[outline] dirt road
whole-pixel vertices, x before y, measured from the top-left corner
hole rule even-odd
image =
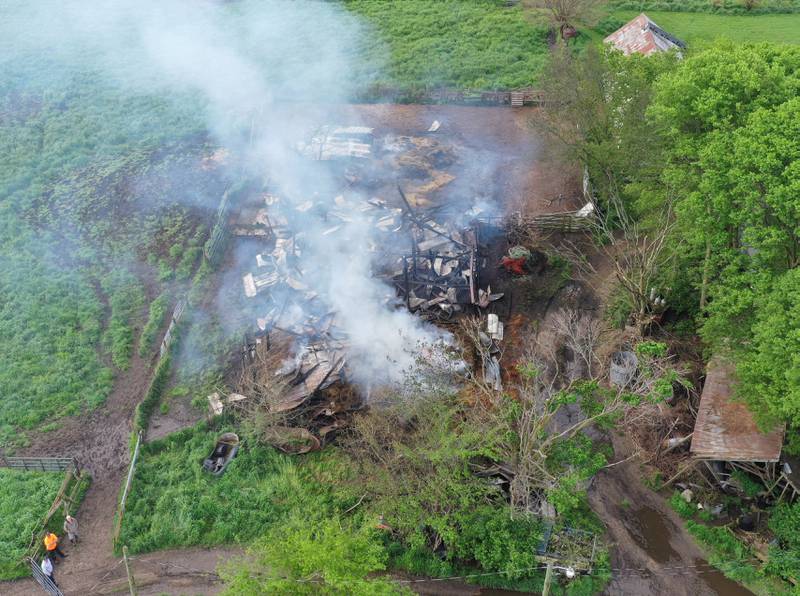
[[[590,493],[590,504],[605,525],[611,542],[611,566],[615,571],[605,593],[615,596],[649,596],[655,594],[669,594],[673,596],[752,596],[751,592],[724,577],[720,572],[708,565],[704,555],[684,528],[682,521],[660,495],[643,486],[638,462],[632,460],[604,470],[595,478]],[[617,461],[624,459],[628,450],[623,439],[615,437],[614,444]]]

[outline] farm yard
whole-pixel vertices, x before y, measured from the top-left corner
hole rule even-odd
[[[83,538],[54,569],[63,594],[115,593],[135,583],[140,593],[500,594],[506,591],[559,594],[791,594],[798,575],[797,380],[795,376],[798,281],[796,183],[800,5],[793,0],[567,1],[577,12],[559,15],[546,0],[273,2],[124,2],[94,12],[74,2],[50,10],[20,1],[0,8],[0,316],[0,510],[0,581],[2,594],[35,594],[26,555],[40,561],[40,527],[65,475],[8,469],[12,456],[72,457],[88,481],[71,486]],[[652,20],[620,37],[617,49],[678,47],[645,57],[604,48],[602,40],[643,12]],[[47,527],[60,533],[65,506],[57,507]]]

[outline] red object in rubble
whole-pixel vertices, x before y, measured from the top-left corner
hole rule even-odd
[[[513,258],[508,256],[504,256],[501,260],[501,265],[505,267],[508,272],[519,275],[526,275],[525,266],[527,260],[525,257],[519,258]]]

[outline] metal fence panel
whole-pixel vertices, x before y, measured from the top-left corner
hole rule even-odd
[[[53,596],[64,596],[60,589],[58,587],[49,577],[45,575],[40,566],[33,558],[29,558],[29,562],[33,577],[42,588],[49,594]]]

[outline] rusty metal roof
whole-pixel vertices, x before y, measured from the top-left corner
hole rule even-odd
[[[785,424],[767,433],[761,432],[746,404],[732,399],[733,365],[718,358],[712,358],[707,367],[707,375],[700,402],[690,450],[695,458],[728,461],[774,462],[779,460],[784,436]]]
[[[686,47],[685,43],[667,32],[654,23],[647,15],[643,13],[604,39],[604,42],[612,44],[626,55],[636,53],[647,55],[657,52],[667,51],[674,48],[682,49]]]

